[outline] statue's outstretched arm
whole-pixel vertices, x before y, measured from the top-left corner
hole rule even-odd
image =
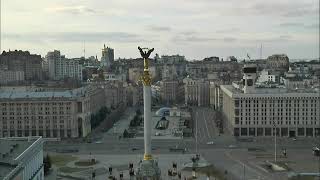
[[[142,57],[146,56],[145,55],[145,54],[142,49],[142,47],[141,49],[139,45],[138,48]]]
[[[154,48],[153,48],[149,50],[147,54],[147,59],[150,55],[154,50]]]

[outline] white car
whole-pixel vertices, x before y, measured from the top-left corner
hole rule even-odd
[[[95,144],[101,144],[103,142],[100,141],[96,141]]]
[[[236,148],[238,146],[234,145],[229,145],[229,148]]]
[[[216,144],[212,141],[210,141],[205,144],[210,145]]]

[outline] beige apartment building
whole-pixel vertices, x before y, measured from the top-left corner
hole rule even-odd
[[[90,118],[91,113],[95,113],[98,109],[104,105],[104,101],[98,100],[104,97],[104,90],[92,89],[86,87],[60,92],[16,92],[12,91],[5,92],[1,92],[0,97],[0,137],[15,137],[32,136],[55,137],[65,138],[68,137],[84,137],[91,132]]]
[[[210,103],[210,82],[202,78],[192,78],[188,77],[184,79],[183,79],[185,94],[184,92],[185,99],[185,103],[186,105],[197,106],[208,106]]]
[[[294,90],[283,88],[278,88],[254,87],[255,72],[251,69],[244,68],[244,73],[243,84],[223,85],[221,87],[223,103],[222,104],[222,110],[226,121],[226,128],[235,136],[273,136],[275,131],[280,136],[286,137],[305,136],[312,136],[310,137],[320,136],[320,110],[320,94],[319,90],[312,89]]]

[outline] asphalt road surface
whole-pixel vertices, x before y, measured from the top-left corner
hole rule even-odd
[[[268,173],[263,171],[253,164],[248,161],[249,156],[238,155],[238,152],[243,152],[251,148],[257,148],[272,152],[274,148],[274,141],[272,137],[264,138],[250,138],[242,140],[239,140],[234,137],[223,135],[219,136],[218,131],[215,125],[214,112],[207,108],[200,108],[194,113],[197,123],[197,138],[177,139],[156,139],[152,140],[152,154],[161,154],[182,153],[180,152],[170,152],[169,148],[178,146],[181,148],[186,148],[188,153],[199,153],[208,161],[222,170],[227,170],[229,179],[280,179],[284,176]],[[72,154],[143,154],[143,139],[119,139],[118,134],[106,133],[100,138],[91,143],[75,143],[63,141],[57,142],[46,142],[44,148],[45,151],[50,152],[60,152],[66,150],[77,150]],[[289,153],[295,150],[302,150],[300,152],[307,154],[312,152],[311,148],[320,143],[318,138],[299,138],[295,141],[290,138],[278,138],[277,140],[277,146],[280,152],[282,148],[286,148]],[[296,154],[302,158],[305,154]],[[207,143],[213,141],[212,145]]]

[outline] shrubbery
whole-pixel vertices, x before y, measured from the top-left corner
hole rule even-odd
[[[105,106],[104,106],[95,114],[91,114],[91,125],[92,129],[96,127],[106,118],[107,114],[111,113],[110,112],[110,110]]]

